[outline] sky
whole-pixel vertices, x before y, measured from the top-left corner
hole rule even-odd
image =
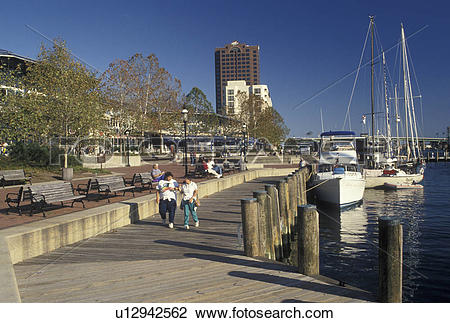
[[[450,44],[449,3],[445,1],[385,1],[381,0],[373,1],[270,1],[266,0],[226,1],[203,0],[129,1],[42,1],[3,1],[0,7],[0,48],[31,58],[37,58],[41,44],[51,45],[44,37],[26,27],[27,24],[47,37],[64,39],[72,53],[102,73],[115,59],[127,59],[137,52],[145,55],[156,54],[162,66],[181,81],[184,93],[188,93],[193,87],[198,87],[206,94],[209,101],[215,106],[214,49],[236,40],[242,43],[260,46],[261,83],[268,85],[274,106],[281,114],[290,130],[290,136],[304,136],[311,131],[315,137],[322,131],[322,121],[325,130],[353,130],[358,133],[365,130],[361,120],[363,114],[370,112],[370,64],[361,68],[349,112],[350,122],[344,122],[356,74],[369,24],[369,15],[375,16],[376,48],[384,47],[386,54],[388,80],[399,83],[399,66],[396,46],[400,36],[400,23],[404,24],[409,48],[414,70],[412,77],[414,95],[422,95],[422,100],[416,99],[415,104],[419,133],[425,136],[444,136],[450,123]],[[383,109],[382,78],[381,73],[376,78],[376,111]],[[370,41],[362,62],[370,62]],[[375,70],[381,71],[382,64],[376,59]],[[382,116],[376,115],[381,128]],[[389,100],[391,108],[394,100]]]

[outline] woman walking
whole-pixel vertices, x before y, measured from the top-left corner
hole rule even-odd
[[[198,189],[196,184],[188,178],[186,178],[184,183],[181,187],[181,191],[183,196],[181,203],[181,207],[184,212],[184,226],[187,231],[189,228],[189,214],[191,214],[194,221],[195,228],[199,226],[199,222],[196,211],[198,202]]]

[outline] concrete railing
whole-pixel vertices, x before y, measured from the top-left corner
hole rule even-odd
[[[14,273],[13,265],[24,260],[50,252],[54,250],[123,226],[134,223],[141,219],[156,215],[158,211],[155,194],[152,194],[124,201],[43,220],[15,227],[0,230],[0,279],[2,286],[0,293],[0,302],[21,302]],[[260,177],[273,176],[285,176],[293,169],[272,169],[268,168],[248,171],[227,176],[223,178],[198,183],[200,199],[207,196]]]

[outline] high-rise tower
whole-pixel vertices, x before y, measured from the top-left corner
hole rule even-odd
[[[260,83],[259,50],[259,45],[251,46],[234,41],[230,44],[225,45],[225,47],[215,49],[215,71],[216,93],[216,112],[219,114],[224,114],[226,98],[225,88],[228,81],[246,80],[247,85],[256,85]]]

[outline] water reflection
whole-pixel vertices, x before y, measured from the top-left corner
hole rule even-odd
[[[416,271],[420,261],[420,224],[423,218],[424,208],[424,190],[385,191],[379,190],[366,190],[364,197],[364,204],[352,209],[343,211],[318,205],[320,215],[321,273],[347,283],[376,293],[378,282],[378,216],[401,216],[404,234],[404,269],[403,273],[404,285],[404,301],[412,300],[418,287],[418,282],[422,276]]]

